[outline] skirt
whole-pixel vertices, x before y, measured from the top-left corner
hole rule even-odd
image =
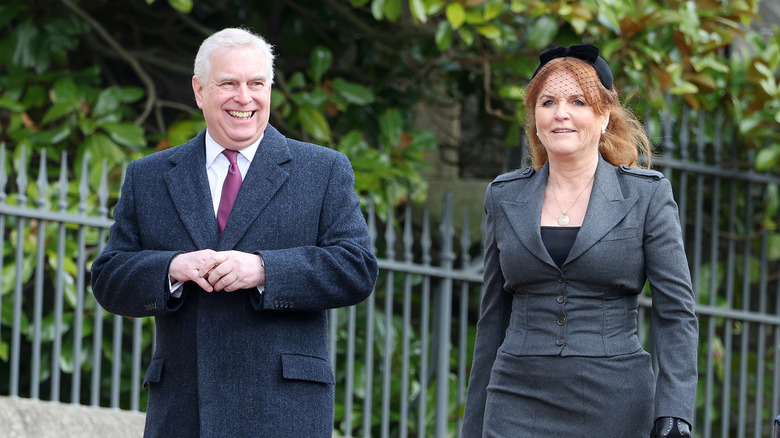
[[[492,369],[488,387],[484,421],[484,437],[520,438],[581,437],[624,438],[647,438],[652,428],[654,404],[654,376],[650,356],[644,349],[628,355],[608,357],[515,356],[499,351]]]

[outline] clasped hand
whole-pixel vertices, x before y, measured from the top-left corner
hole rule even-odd
[[[185,282],[192,281],[199,285],[205,292],[220,291],[231,292],[237,290],[257,287],[265,284],[265,272],[260,255],[236,251],[225,251],[201,250],[177,255],[171,262],[169,269],[169,275],[173,281]]]

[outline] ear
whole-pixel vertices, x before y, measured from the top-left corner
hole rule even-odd
[[[200,80],[199,76],[193,75],[192,80],[192,87],[196,102],[199,108],[203,109],[203,93],[204,87]]]

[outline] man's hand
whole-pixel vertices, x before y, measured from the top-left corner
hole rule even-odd
[[[265,284],[265,270],[260,256],[253,254],[236,251],[215,252],[201,265],[198,275],[204,277],[212,287],[214,291],[223,291],[230,292],[241,289],[254,288]]]
[[[206,291],[210,292],[214,289],[202,273],[202,268],[208,260],[213,260],[218,253],[209,249],[179,254],[172,259],[169,269],[169,276],[173,282],[180,282],[193,281]]]

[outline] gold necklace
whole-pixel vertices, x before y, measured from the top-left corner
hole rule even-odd
[[[577,202],[586,189],[591,186],[595,178],[595,174],[589,183],[584,186],[570,206],[565,210],[560,206],[555,189],[553,188],[553,195],[558,208],[562,211],[561,215],[557,219],[557,221],[560,226],[566,226],[570,222],[570,218],[567,214],[570,209],[574,207]]]

